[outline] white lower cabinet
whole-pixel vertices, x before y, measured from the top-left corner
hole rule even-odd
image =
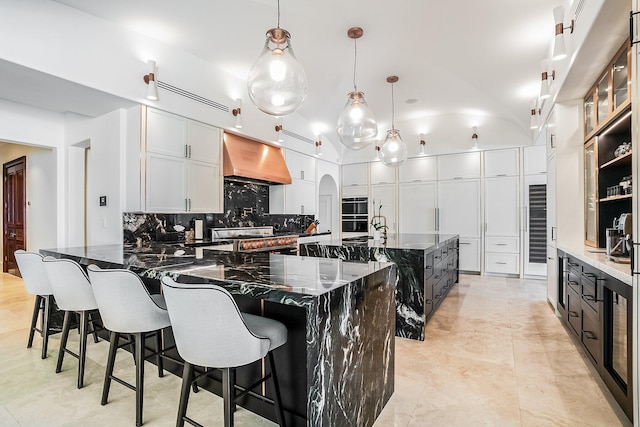
[[[513,274],[519,274],[519,254],[503,253],[487,253],[485,255],[485,271],[490,273]]]
[[[459,238],[459,270],[463,271],[476,272],[480,271],[480,238]]]

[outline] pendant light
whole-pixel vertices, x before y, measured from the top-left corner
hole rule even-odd
[[[277,27],[267,31],[264,49],[249,72],[247,84],[250,98],[255,105],[262,111],[273,116],[282,116],[290,114],[297,110],[303,103],[306,98],[308,89],[306,76],[303,68],[296,58],[291,45],[290,33],[280,27],[280,5],[278,0],[278,12]]]
[[[336,130],[341,143],[350,150],[359,150],[367,146],[372,143],[378,132],[377,125],[373,113],[367,104],[364,98],[364,93],[357,90],[356,79],[357,51],[357,39],[363,35],[363,29],[359,27],[353,27],[348,30],[348,37],[354,40],[354,63],[353,80],[354,90],[348,94],[348,98],[344,108],[339,117]]]
[[[386,166],[396,166],[407,160],[407,149],[406,145],[402,140],[399,131],[395,129],[394,120],[395,112],[394,99],[393,84],[398,81],[398,76],[391,76],[387,78],[387,82],[391,83],[392,105],[392,128],[387,133],[386,139],[381,147],[379,153],[380,159]]]

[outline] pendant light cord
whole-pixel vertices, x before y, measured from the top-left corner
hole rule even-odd
[[[395,112],[394,93],[394,83],[391,84],[392,100],[392,130],[395,130],[394,120],[395,116]]]
[[[278,0],[277,3],[277,28],[280,28],[280,0]]]
[[[353,78],[354,92],[357,92],[356,77],[357,56],[357,38],[354,38],[354,65]]]

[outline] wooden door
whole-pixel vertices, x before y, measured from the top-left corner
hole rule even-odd
[[[25,222],[26,216],[26,158],[24,156],[3,165],[3,228],[4,232],[3,239],[3,272],[10,272],[10,270],[17,270],[17,266],[14,255],[14,251],[20,249],[26,249],[26,226]]]

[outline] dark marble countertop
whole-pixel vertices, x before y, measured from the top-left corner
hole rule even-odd
[[[378,241],[374,240],[370,237],[360,237],[354,238],[334,239],[327,241],[310,243],[325,246],[359,246],[372,248],[391,249],[401,249],[430,250],[439,248],[443,243],[447,243],[450,240],[458,237],[458,235],[448,234],[397,234],[395,235],[390,235],[386,240],[382,239]]]
[[[95,263],[104,267],[119,268],[129,268],[137,272],[152,270],[153,274],[147,272],[146,276],[169,274],[204,280],[214,280],[237,286],[249,285],[267,290],[275,290],[305,296],[315,296],[327,293],[392,265],[385,262],[347,262],[337,259],[331,259],[270,254],[266,252],[256,253],[245,253],[223,252],[178,244],[152,242],[138,246],[131,244],[120,244],[96,246],[47,249],[39,251],[45,255],[62,256],[74,259],[84,265]]]

